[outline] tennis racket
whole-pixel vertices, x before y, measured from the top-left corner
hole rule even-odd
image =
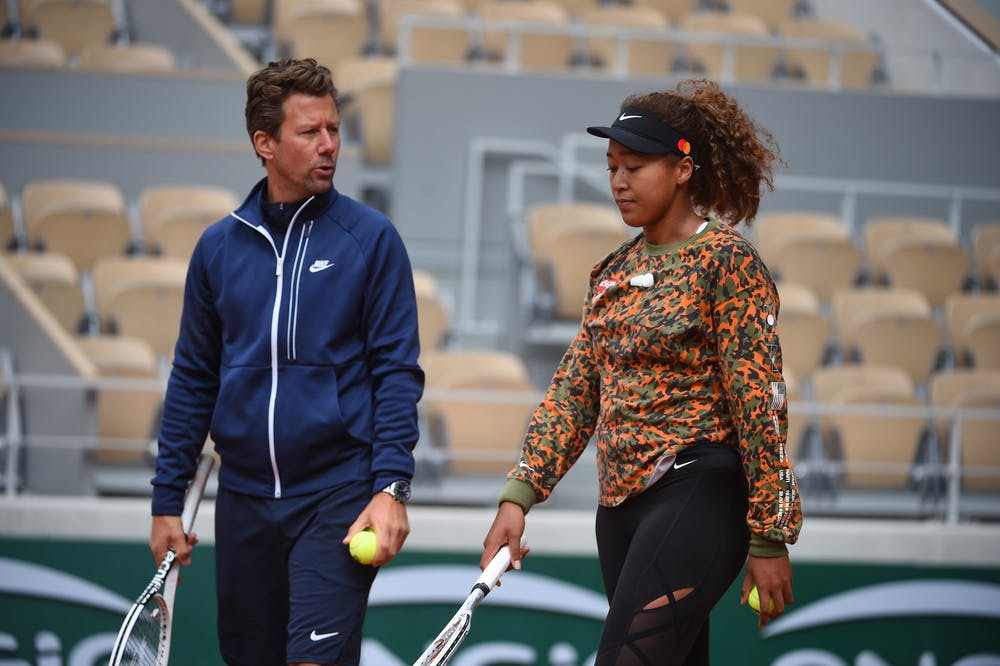
[[[173,549],[169,549],[151,580],[126,615],[118,633],[109,661],[109,666],[166,666],[169,658],[173,600],[176,589],[179,567],[175,566],[176,554]],[[204,453],[200,458],[195,475],[188,490],[181,518],[185,535],[190,531],[201,500],[208,477],[214,464],[214,456]]]
[[[510,565],[510,552],[508,547],[502,547],[485,568],[473,586],[469,595],[454,616],[415,662],[413,666],[443,666],[449,662],[470,631],[472,615],[483,599],[497,584]],[[522,535],[521,548],[525,546],[526,542]]]

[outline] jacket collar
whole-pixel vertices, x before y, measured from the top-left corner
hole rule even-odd
[[[260,180],[251,190],[247,196],[234,213],[238,217],[255,226],[264,224],[264,219],[262,208],[267,190],[267,177]],[[304,209],[299,215],[298,219],[315,219],[324,214],[334,203],[340,195],[332,185],[326,193],[315,196],[306,203]]]

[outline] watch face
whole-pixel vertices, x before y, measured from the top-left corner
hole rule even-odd
[[[393,487],[393,496],[399,501],[405,503],[410,499],[411,491],[410,482],[403,480],[394,482]]]

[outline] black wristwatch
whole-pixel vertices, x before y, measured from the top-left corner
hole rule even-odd
[[[405,505],[409,500],[411,496],[411,488],[409,480],[397,480],[387,486],[381,491],[388,494],[393,497],[394,500]]]

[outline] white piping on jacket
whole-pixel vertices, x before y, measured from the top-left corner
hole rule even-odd
[[[268,442],[270,459],[274,481],[273,497],[277,499],[282,496],[282,486],[276,458],[276,450],[274,430],[275,411],[278,383],[278,327],[283,291],[283,263],[289,238],[300,213],[315,197],[309,197],[292,217],[285,233],[281,252],[279,252],[270,233],[264,225],[255,225],[233,213],[234,217],[262,234],[269,242],[275,254],[276,260],[275,275],[277,281],[275,299],[272,312],[270,341],[271,361],[271,387],[268,408]],[[297,263],[301,257],[296,257]]]

